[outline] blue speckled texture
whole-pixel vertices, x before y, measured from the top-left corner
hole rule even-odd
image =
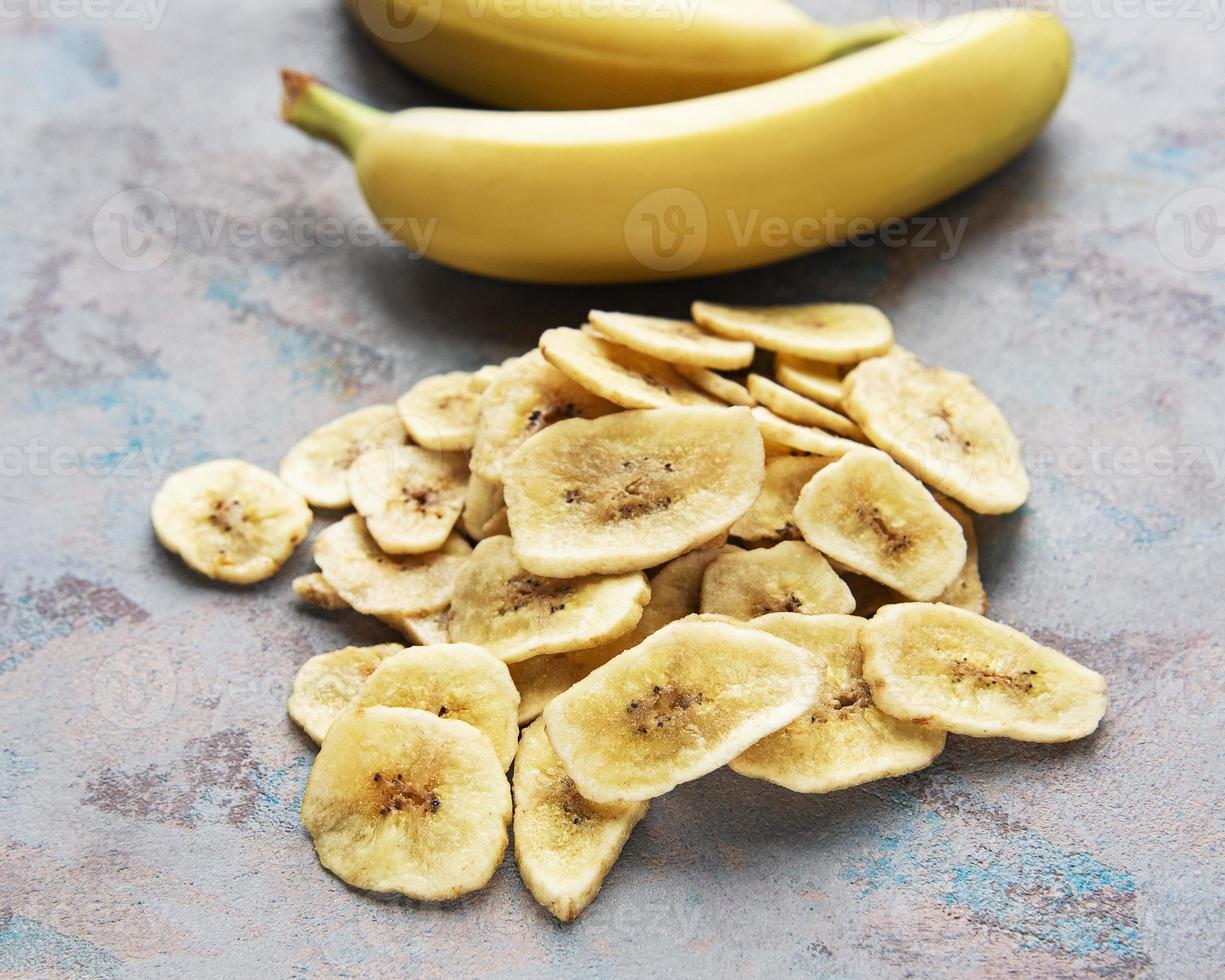
[[[1067,6],[1079,53],[1068,100],[1039,144],[1004,172],[933,212],[968,224],[954,257],[929,248],[848,248],[724,279],[650,287],[536,288],[473,280],[379,245],[242,237],[245,222],[365,220],[346,162],[275,120],[278,66],[301,66],[383,106],[450,101],[385,64],[348,24],[336,0],[261,5],[238,0],[173,0],[159,18],[89,17],[0,19],[0,200],[4,549],[0,591],[0,974],[577,974],[1036,975],[1201,976],[1225,970],[1222,580],[1225,462],[1223,357],[1225,254],[1225,76],[1211,7]],[[929,771],[824,797],[803,797],[722,771],[660,799],[633,837],[599,899],[576,925],[561,928],[522,890],[510,858],[487,891],[439,908],[351,892],[319,867],[296,813],[313,750],[283,713],[292,673],[313,652],[390,637],[376,624],[306,612],[290,599],[289,578],[311,564],[304,548],[279,578],[244,592],[200,581],[155,544],[146,521],[151,492],[164,471],[223,454],[274,467],[284,449],[313,425],[364,403],[389,400],[427,372],[476,366],[527,349],[542,328],[578,321],[590,306],[680,314],[695,296],[724,301],[865,300],[886,308],[905,344],[932,361],[968,371],[998,400],[1027,446],[1035,492],[1023,512],[978,523],[993,614],[1099,669],[1110,680],[1111,713],[1095,738],[1059,747],[957,738]],[[172,253],[143,273],[112,266],[115,211],[151,228],[168,200],[178,226]],[[116,193],[155,187],[161,211],[106,206]],[[826,8],[831,19],[865,12],[845,1]]]

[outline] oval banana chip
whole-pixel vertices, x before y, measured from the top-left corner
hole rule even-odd
[[[640,571],[611,576],[592,575],[568,579],[543,577],[528,570],[516,559],[510,537],[494,536],[480,542],[456,580],[449,628],[452,641],[478,644],[508,664],[540,655],[576,650],[620,636],[635,627],[651,594],[645,577]]]
[[[751,342],[730,340],[702,329],[691,321],[595,310],[588,315],[589,322],[601,336],[623,346],[674,365],[684,364],[727,370],[736,370],[750,366],[756,350]]]
[[[979,513],[996,514],[1017,510],[1028,497],[1030,486],[1018,443],[1000,410],[967,375],[939,368],[928,368],[908,352],[897,348],[886,357],[867,360],[845,376],[843,394],[845,410],[871,440],[926,483]]]
[[[384,614],[376,617],[400,633],[412,643],[420,646],[449,643],[449,630],[450,606],[448,605],[434,611],[414,614]]]
[[[802,541],[785,541],[770,547],[721,555],[707,568],[702,583],[700,612],[723,615],[745,621],[773,613],[797,613],[809,615],[828,613],[851,613],[856,605],[850,590],[834,571],[822,554]]]
[[[861,443],[813,427],[798,425],[780,417],[762,405],[752,409],[752,413],[760,428],[763,438],[779,445],[803,452],[835,458],[862,447]]]
[[[237,459],[213,460],[170,475],[154,497],[151,508],[151,523],[162,546],[180,557],[189,567],[211,579],[237,584],[249,584],[262,581],[276,574],[308,532],[314,517],[303,496],[266,470]]]
[[[692,316],[697,323],[722,336],[750,341],[765,349],[791,356],[835,364],[849,364],[886,353],[893,345],[894,336],[891,324],[882,311],[872,306],[860,304],[815,304],[792,306],[741,307],[695,302],[692,307]]]
[[[302,665],[294,679],[287,706],[289,716],[315,743],[321,743],[332,723],[352,701],[366,680],[384,660],[405,650],[401,644],[390,643],[363,647],[351,646],[313,656]]]
[[[783,355],[776,355],[775,377],[778,382],[793,391],[834,410],[842,412],[842,373],[837,366]]]
[[[588,674],[590,670],[564,653],[535,657],[507,665],[520,696],[518,716],[518,723],[524,726],[539,716],[550,701]]]
[[[534,573],[559,577],[637,570],[657,566],[725,532],[754,503],[764,480],[764,444],[749,410],[735,406],[713,409],[682,409],[624,412],[598,419],[559,422],[524,444],[506,466],[504,489],[515,550],[520,561]]]
[[[861,441],[865,438],[858,426],[848,418],[769,379],[757,374],[749,374],[748,379],[748,390],[759,403],[781,418],[799,425],[813,426],[834,434]]]
[[[922,484],[881,451],[862,447],[819,471],[803,489],[793,516],[805,540],[824,554],[912,599],[933,600],[952,583],[967,562],[967,545],[959,523],[942,508]]]
[[[877,704],[890,715],[964,735],[1008,738],[1039,742],[1062,742],[1087,736],[1096,729],[1106,710],[1106,681],[1100,674],[1011,628],[962,609],[939,604],[906,603],[882,607],[860,633],[864,654],[864,674]]]
[[[303,495],[312,506],[330,509],[343,509],[351,505],[346,473],[355,460],[368,450],[382,446],[403,445],[407,439],[407,433],[395,408],[389,405],[377,405],[358,410],[336,419],[313,431],[292,447],[282,460],[279,471],[282,480]]]
[[[801,535],[793,520],[793,512],[802,490],[813,476],[833,460],[827,457],[799,453],[766,457],[764,485],[757,499],[752,506],[730,529],[731,535],[744,541],[757,543],[800,539]]]
[[[726,404],[753,407],[758,403],[745,386],[738,381],[702,367],[680,364],[675,364],[675,369],[698,389]]]
[[[668,625],[631,650],[626,651],[554,699],[543,712],[548,736],[581,795],[595,802],[648,800],[724,765],[755,742],[793,721],[815,698],[821,678],[821,666],[810,652],[765,633],[718,622],[686,620]]]
[[[325,610],[334,611],[349,608],[348,604],[327,581],[321,573],[316,572],[296,577],[292,583],[292,589],[298,597],[309,604]]]
[[[508,841],[507,829],[512,815],[510,788],[490,740],[471,725],[412,708],[374,706],[346,710],[332,723],[310,773],[301,806],[302,823],[312,835],[321,864],[351,886],[378,892],[397,893],[419,900],[446,901],[484,887],[500,864]]]
[[[536,721],[523,732],[513,778],[515,858],[521,878],[533,897],[563,923],[572,921],[592,902],[635,826],[647,812],[648,802],[594,804],[580,795],[548,739],[542,721]]]
[[[437,451],[465,451],[472,449],[482,393],[491,381],[487,375],[478,379],[468,372],[456,371],[423,378],[396,401],[396,409],[409,435],[420,446]]]
[[[471,473],[465,492],[461,523],[464,533],[475,542],[485,537],[484,527],[499,511],[504,509],[504,501],[500,482],[489,481],[475,473]]]
[[[815,700],[804,714],[783,728],[760,741],[729,763],[729,767],[742,775],[767,780],[800,793],[826,793],[926,768],[942,751],[946,740],[944,731],[893,718],[876,707],[863,676],[859,634],[865,620],[843,615],[801,616],[782,612],[755,620],[748,626],[766,631],[818,655],[825,662],[825,675]]]
[[[349,469],[347,480],[353,505],[365,522],[366,528],[382,550],[389,554],[421,554],[439,549],[451,534],[463,508],[468,476],[467,458],[462,453],[437,451],[419,446],[394,446],[375,449],[362,454]]]

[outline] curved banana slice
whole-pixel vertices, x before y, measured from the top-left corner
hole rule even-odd
[[[681,364],[674,364],[675,369],[698,389],[726,404],[753,408],[757,403],[746,387],[739,382],[703,367]]]
[[[465,490],[463,509],[460,523],[465,534],[476,542],[486,536],[483,530],[487,522],[505,507],[500,482],[490,481],[472,472]]]
[[[518,740],[518,713],[520,696],[505,665],[480,647],[462,643],[445,643],[403,649],[381,661],[357,693],[352,704],[358,707],[378,705],[421,709],[440,717],[466,722],[483,733],[494,747],[504,770],[508,769],[515,756]]]
[[[588,333],[571,328],[561,327],[544,331],[538,344],[546,359],[560,371],[592,393],[625,408],[655,408],[716,405],[716,401],[696,388],[670,365],[655,358]]]
[[[393,446],[370,450],[358,458],[348,470],[348,486],[354,507],[364,520],[369,534],[387,554],[421,554],[439,549],[450,535],[462,511],[468,476],[467,460],[462,453],[437,451],[416,446]]]
[[[562,765],[545,732],[543,721],[536,721],[523,732],[513,778],[515,856],[521,878],[536,900],[562,922],[573,921],[593,900],[636,824],[647,814],[648,802],[598,804],[583,798]]]
[[[504,504],[485,523],[482,527],[482,539],[494,536],[510,536],[510,529],[507,509]]]
[[[527,660],[507,665],[520,696],[518,716],[518,724],[524,725],[536,719],[553,699],[589,673],[590,669],[565,654],[557,654],[533,657]]]
[[[287,705],[290,718],[316,743],[321,743],[333,722],[352,701],[365,681],[385,659],[405,650],[402,645],[392,643],[363,647],[351,646],[314,656],[304,663],[295,676]]]
[[[347,480],[347,471],[354,461],[366,451],[382,446],[403,445],[408,436],[395,408],[389,405],[377,405],[355,411],[332,421],[310,433],[291,448],[280,463],[280,479],[304,495],[312,506],[330,509],[348,508],[351,504]]]
[[[548,578],[530,572],[516,559],[510,537],[496,536],[481,541],[456,580],[449,629],[452,641],[478,644],[509,664],[543,654],[566,652],[609,640],[628,632],[637,623],[651,594],[642,572],[568,579]]]
[[[377,618],[399,632],[412,643],[422,646],[449,643],[448,627],[451,607],[447,606],[432,612],[413,614],[383,614]]]
[[[1106,711],[1106,682],[1100,674],[1004,625],[954,607],[939,604],[905,603],[882,607],[863,629],[864,674],[877,704],[889,715],[965,735],[1009,738],[1040,742],[1061,742],[1083,737],[1093,732]]]
[[[723,406],[716,409],[683,409],[623,412],[595,420],[571,420],[557,423],[520,447],[506,467],[504,489],[516,554],[525,567],[538,574],[560,577],[639,570],[661,564],[726,531],[749,508],[761,489],[764,473],[764,448],[761,435],[748,409]]]
[[[314,557],[323,575],[341,597],[359,612],[377,616],[405,616],[436,611],[450,602],[455,580],[471,549],[457,534],[449,537],[441,550],[427,554],[394,556],[385,554],[369,534],[359,516],[349,515],[322,532],[314,540]]]
[[[836,458],[861,447],[861,443],[811,427],[798,425],[782,418],[763,406],[757,406],[752,412],[764,438],[778,444],[798,451]]]
[[[855,440],[864,440],[863,433],[856,424],[844,416],[816,402],[794,392],[776,382],[757,374],[749,374],[748,379],[748,390],[759,403],[781,418],[799,425],[812,426]]]
[[[700,612],[724,615],[745,621],[773,613],[798,613],[812,615],[827,613],[849,613],[855,608],[855,601],[849,589],[819,552],[802,541],[785,541],[770,547],[721,555],[707,568],[702,583]]]
[[[815,700],[804,714],[777,732],[756,743],[728,765],[741,775],[764,779],[801,793],[825,793],[919,770],[930,764],[944,748],[945,732],[894,718],[876,708],[863,676],[859,632],[865,621],[856,617],[837,615],[808,616],[780,613],[754,620],[749,627],[762,629],[822,657],[826,665],[823,682]]]
[[[332,724],[311,770],[301,807],[302,823],[312,835],[322,865],[350,885],[378,892],[392,892],[423,900],[445,901],[484,887],[500,864],[508,841],[507,829],[512,813],[510,787],[492,745],[484,735],[470,725],[411,708],[376,706],[345,710]]]
[[[754,543],[800,539],[800,533],[793,520],[793,512],[802,490],[813,476],[833,460],[826,457],[807,454],[787,455],[766,457],[764,486],[753,506],[730,529],[731,536]]]
[[[698,323],[723,336],[751,341],[760,347],[787,355],[835,364],[853,363],[887,352],[893,344],[893,328],[884,313],[875,307],[859,304],[815,304],[795,306],[741,307],[694,302],[691,315]]]
[[[275,575],[309,531],[314,516],[303,497],[270,472],[239,459],[213,460],[178,472],[169,477],[155,495],[151,508],[151,523],[161,544],[170,552],[179,555],[189,567],[211,579],[237,584],[251,584]]]
[[[489,383],[488,375],[479,379],[467,372],[455,371],[424,378],[398,399],[395,407],[412,440],[419,445],[435,451],[464,451],[472,449],[482,393]]]
[[[967,545],[959,523],[942,508],[922,484],[879,450],[861,447],[818,472],[803,489],[793,516],[805,540],[825,555],[914,599],[934,600],[952,583],[966,563]]]
[[[838,366],[781,355],[776,355],[775,377],[778,382],[795,392],[832,409],[842,411],[842,374]]]
[[[1027,499],[1030,487],[1018,443],[998,407],[964,374],[939,368],[926,368],[913,354],[897,348],[886,357],[867,360],[845,376],[843,394],[844,408],[873,442],[932,487],[945,493],[976,512],[987,514],[1008,513],[1020,507]]]
[[[548,736],[581,795],[595,802],[650,799],[724,765],[750,745],[794,720],[816,697],[822,667],[810,652],[764,633],[719,622],[685,620],[671,624],[597,670],[552,701],[544,712]]]
[[[751,342],[730,340],[702,329],[690,321],[603,311],[591,310],[588,320],[601,336],[615,343],[674,365],[683,364],[734,371],[746,367],[753,362],[755,350]]]
[[[326,610],[333,611],[349,608],[348,604],[336,591],[321,573],[316,572],[296,577],[292,583],[292,589],[299,598],[312,605]]]
[[[482,396],[470,464],[473,473],[492,483],[501,483],[503,463],[529,437],[557,421],[573,418],[596,418],[619,410],[616,405],[591,393],[549,364],[538,349],[506,362]]]

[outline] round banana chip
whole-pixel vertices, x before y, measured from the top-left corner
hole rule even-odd
[[[751,409],[765,439],[794,450],[835,458],[862,447],[861,443],[816,428],[798,425],[782,418],[763,406]]]
[[[835,364],[848,364],[886,353],[893,344],[893,329],[887,317],[878,308],[860,304],[815,304],[795,306],[737,307],[695,301],[691,316],[701,325],[725,337],[751,341],[760,347],[787,355]]]
[[[751,342],[730,340],[708,332],[690,321],[593,310],[587,319],[601,336],[623,346],[674,365],[685,364],[727,370],[746,368],[753,361],[755,350]]]
[[[500,864],[508,841],[507,828],[512,815],[511,793],[502,766],[489,740],[473,726],[416,709],[374,706],[344,711],[332,725],[311,770],[301,807],[302,824],[312,834],[321,864],[348,884],[373,891],[399,893],[418,900],[446,901],[484,887]]]
[[[701,612],[724,615],[745,621],[773,613],[797,613],[811,615],[826,613],[849,613],[855,608],[855,601],[849,589],[819,552],[802,541],[785,541],[771,547],[720,555],[706,570],[701,589]]]
[[[494,536],[480,542],[456,580],[449,628],[452,641],[478,644],[508,664],[544,654],[577,650],[627,633],[637,623],[651,594],[642,572],[568,579],[547,578],[529,571],[516,559],[510,537]]]
[[[658,408],[684,406],[708,406],[718,404],[716,400],[700,391],[668,364],[650,356],[576,329],[562,327],[545,331],[539,340],[540,349],[548,361],[578,384],[595,394],[625,408]]]
[[[456,578],[471,549],[458,535],[451,535],[441,550],[423,555],[387,555],[367,532],[360,516],[350,515],[318,534],[314,543],[314,558],[327,580],[347,603],[360,612],[377,616],[410,615],[431,612],[445,607],[450,601]]]
[[[418,445],[437,451],[463,451],[472,449],[482,393],[491,381],[487,375],[479,379],[466,372],[456,371],[428,377],[420,381],[396,401],[396,409],[409,434]]]
[[[161,544],[170,552],[179,555],[189,567],[211,579],[237,584],[252,584],[275,575],[309,531],[314,516],[303,497],[267,470],[238,459],[213,460],[178,472],[169,477],[155,495],[151,508],[152,525]]]
[[[482,529],[500,510],[504,510],[504,502],[501,483],[487,480],[473,472],[466,487],[462,514],[460,523],[465,534],[475,542],[486,536]]]
[[[864,437],[858,426],[848,418],[769,379],[757,374],[749,374],[748,379],[748,390],[759,403],[783,419],[799,425],[812,426],[849,438],[862,441]]]
[[[617,411],[617,406],[585,389],[549,364],[538,349],[504,363],[498,376],[482,395],[480,415],[477,422],[470,464],[473,473],[492,483],[501,483],[503,462],[528,438],[557,421],[574,418],[595,418]]]
[[[505,665],[480,647],[461,643],[444,643],[401,650],[381,661],[357,693],[352,703],[358,707],[378,705],[421,709],[442,718],[450,718],[468,723],[484,734],[494,747],[504,770],[508,769],[515,756],[518,740],[518,713],[520,696]]]
[[[1039,742],[1062,742],[1086,736],[1096,729],[1106,710],[1106,682],[1102,676],[1059,652],[1039,644],[1019,631],[964,610],[940,604],[905,603],[882,607],[861,631],[865,676],[877,704],[892,716],[965,735],[1009,738]]]
[[[413,614],[383,614],[377,618],[399,632],[412,643],[423,646],[449,643],[449,629],[450,605],[432,612]]]
[[[332,421],[310,433],[291,448],[280,463],[280,475],[284,482],[302,494],[312,506],[330,509],[348,508],[351,504],[347,480],[347,471],[354,461],[366,451],[382,446],[403,445],[408,437],[396,409],[389,405],[377,405],[355,411]]]
[[[564,653],[534,657],[527,660],[507,665],[520,696],[518,716],[518,724],[523,725],[535,720],[551,700],[588,674],[590,670]]]
[[[541,720],[523,731],[513,778],[515,856],[521,878],[533,897],[563,923],[574,920],[595,898],[635,825],[643,818],[650,804],[643,802],[597,804],[582,797],[550,743]]]
[[[657,566],[726,531],[754,503],[764,480],[764,449],[761,434],[749,411],[739,406],[713,409],[682,409],[622,412],[596,420],[571,420],[556,424],[523,445],[507,464],[504,489],[516,554],[529,571],[558,577],[637,570]]]
[[[832,409],[842,411],[842,385],[843,375],[837,366],[783,355],[776,355],[775,378],[781,384],[795,392]]]
[[[348,604],[327,581],[321,573],[317,572],[299,576],[292,581],[292,589],[298,597],[309,604],[326,610],[333,611],[349,608]]]
[[[314,656],[305,662],[295,676],[287,705],[290,718],[316,743],[321,743],[333,722],[352,701],[365,681],[385,659],[405,650],[402,645],[392,643],[363,647],[351,646]]]
[[[826,665],[824,681],[809,709],[786,727],[760,741],[729,763],[729,767],[742,775],[764,779],[801,793],[826,793],[879,779],[901,775],[927,767],[944,749],[945,732],[890,717],[873,704],[871,693],[863,677],[859,632],[865,621],[856,617],[837,615],[809,616],[781,613],[757,619],[748,626],[762,629],[822,657]]]
[[[749,407],[753,407],[757,404],[756,400],[744,385],[737,381],[703,367],[681,364],[673,365],[678,372],[700,390],[727,404]]]
[[[354,507],[365,520],[366,528],[382,550],[389,554],[421,554],[439,549],[451,534],[463,508],[468,476],[467,458],[461,453],[436,451],[418,446],[383,447],[366,452],[353,463],[348,472],[348,486]]]
[[[843,392],[844,409],[874,443],[924,481],[980,514],[1011,513],[1026,501],[1030,487],[1019,445],[998,407],[965,374],[924,366],[913,354],[898,348],[885,357],[868,360],[846,375]]]
[[[756,543],[800,539],[800,533],[793,520],[793,512],[801,492],[812,476],[833,461],[826,457],[807,454],[789,454],[766,457],[764,486],[753,506],[730,529],[730,535],[745,541]]]
[[[825,555],[912,598],[926,600],[936,599],[955,580],[967,561],[967,545],[959,523],[942,508],[923,485],[879,450],[862,447],[819,471],[803,489],[793,516],[805,540]]]
[[[554,699],[543,712],[548,736],[581,795],[595,802],[648,800],[724,765],[755,742],[791,722],[815,700],[823,669],[814,654],[763,632],[717,622],[686,620],[668,625],[632,650],[626,651]]]

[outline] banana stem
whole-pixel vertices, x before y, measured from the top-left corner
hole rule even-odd
[[[281,74],[283,85],[282,118],[312,136],[334,144],[351,157],[355,155],[358,144],[365,133],[386,118],[388,114],[374,109],[345,96],[324,85],[307,73],[283,69]]]
[[[843,25],[826,25],[829,46],[825,56],[827,61],[897,37],[903,33],[902,28],[896,20],[890,17],[876,19]]]

